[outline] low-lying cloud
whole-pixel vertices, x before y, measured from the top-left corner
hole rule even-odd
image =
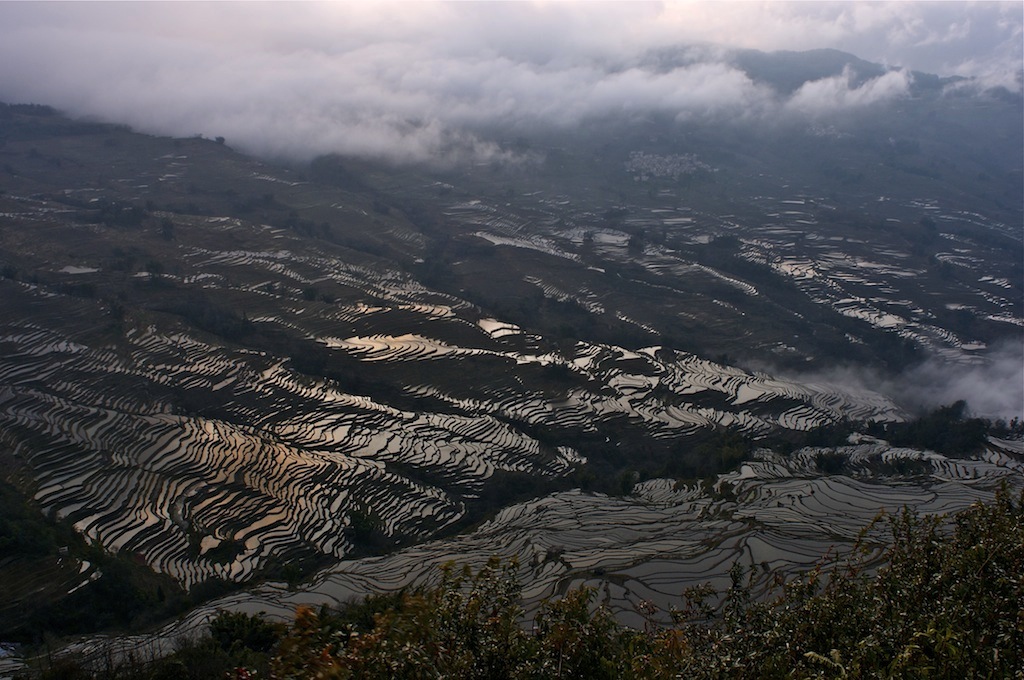
[[[1024,346],[1008,343],[991,349],[980,361],[973,363],[955,363],[935,357],[892,378],[857,367],[841,367],[829,371],[799,376],[802,381],[829,384],[848,389],[872,391],[887,396],[911,414],[920,415],[937,407],[950,405],[961,400],[966,401],[970,416],[1009,421],[1016,417],[1024,419]]]
[[[839,110],[852,110],[864,108],[877,103],[891,100],[906,96],[909,92],[913,77],[907,70],[893,70],[857,86],[855,82],[856,78],[851,69],[847,68],[840,75],[807,82],[799,88],[785,104],[787,109],[817,115]]]
[[[907,372],[900,380],[886,386],[900,402],[918,410],[929,409],[963,400],[967,402],[970,413],[975,416],[1010,420],[1015,417],[1024,419],[1024,347],[1005,345],[988,355],[984,364],[972,365],[953,365],[937,360],[929,361]]]
[[[305,159],[328,152],[381,157],[398,161],[436,160],[463,161],[502,159],[509,156],[480,132],[498,126],[513,133],[537,126],[573,126],[590,119],[665,114],[681,119],[730,119],[776,115],[813,115],[862,108],[905,96],[912,80],[908,70],[896,69],[863,83],[849,73],[812,82],[785,96],[752,80],[729,60],[729,51],[708,44],[760,49],[838,47],[879,62],[984,77],[984,84],[1019,88],[1020,5],[932,3],[772,3],[600,4],[542,3],[260,4],[222,3],[4,3],[0,5],[0,100],[48,103],[74,114],[127,123],[141,130],[160,134],[224,136],[241,149],[260,154]],[[669,67],[655,66],[646,58],[653,50],[698,45]]]

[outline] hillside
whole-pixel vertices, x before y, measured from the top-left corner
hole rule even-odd
[[[1002,346],[1019,347],[1024,327],[1021,248],[1020,98],[953,97],[925,91],[872,117],[803,125],[709,127],[666,119],[593,122],[571,133],[535,132],[500,141],[515,161],[472,167],[391,166],[337,155],[292,165],[254,159],[231,149],[231,140],[149,136],[121,126],[70,119],[45,106],[5,105],[0,110],[0,468],[10,498],[85,539],[80,545],[56,528],[52,545],[0,567],[56,575],[27,581],[8,596],[19,606],[59,603],[78,587],[93,588],[117,568],[93,570],[86,545],[131,564],[141,599],[192,589],[194,600],[269,578],[272,606],[288,611],[290,586],[325,568],[305,599],[332,599],[387,588],[386,579],[467,547],[471,562],[497,550],[533,564],[536,596],[609,572],[650,585],[653,558],[723,564],[754,540],[756,561],[772,562],[768,526],[783,516],[771,504],[835,494],[836,503],[806,507],[807,545],[797,551],[789,533],[776,544],[799,566],[826,549],[841,507],[932,503],[936,513],[989,497],[1002,478],[1020,484],[1020,447],[1000,439],[941,456],[915,448],[842,454],[918,462],[881,474],[877,463],[833,473],[811,462],[831,448],[771,459],[809,442],[805,433],[848,423],[894,423],[913,417],[917,392],[947,394],[923,367],[939,365],[943,376],[997,374]],[[572,553],[575,524],[594,533],[579,549],[606,555],[594,562]],[[22,618],[5,616],[2,635],[34,637]],[[629,617],[634,593],[609,591],[608,600]],[[334,569],[359,582],[329,586]],[[557,538],[529,537],[537,529],[570,532]],[[640,540],[618,525],[633,516]],[[676,533],[691,520],[692,538],[661,536]],[[540,528],[531,512],[552,514]]]
[[[755,677],[766,678],[932,677],[1011,676],[1020,665],[1024,651],[1017,628],[1020,609],[1020,574],[1024,568],[1022,497],[1015,499],[1003,487],[990,504],[977,503],[953,515],[922,517],[910,511],[878,517],[862,530],[858,549],[849,557],[823,556],[813,568],[783,583],[774,575],[735,564],[723,589],[706,584],[686,588],[673,606],[669,623],[657,621],[658,607],[644,600],[636,609],[643,625],[626,628],[599,600],[599,590],[578,586],[527,614],[523,608],[524,593],[515,565],[493,558],[477,570],[445,564],[435,585],[416,585],[395,593],[316,608],[300,606],[286,623],[270,622],[262,613],[220,612],[211,618],[207,634],[179,639],[172,653],[154,658],[152,648],[136,647],[125,657],[106,657],[98,665],[77,654],[40,667],[40,678],[84,677],[121,678],[201,677],[350,678],[553,678],[576,677],[620,679]],[[891,534],[885,547],[876,550],[872,543],[881,534]]]

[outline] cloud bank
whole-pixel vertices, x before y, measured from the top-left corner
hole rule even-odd
[[[801,86],[785,104],[787,109],[806,113],[821,114],[836,110],[846,110],[863,108],[875,103],[905,96],[908,92],[913,76],[906,70],[894,70],[872,79],[859,86],[854,84],[854,75],[848,67],[841,75],[810,81]]]
[[[860,367],[839,367],[829,371],[789,376],[802,381],[834,385],[842,388],[871,391],[888,396],[911,414],[920,415],[941,406],[948,406],[960,400],[966,400],[970,416],[1011,421],[1014,417],[1024,419],[1024,346],[1008,343],[991,348],[978,363],[958,363],[932,358],[891,378]]]
[[[984,364],[969,366],[958,365],[952,366],[936,360],[927,362],[909,372],[901,382],[888,385],[889,389],[904,403],[919,409],[926,409],[951,404],[959,400],[965,400],[971,413],[976,416],[1009,420],[1015,417],[1024,419],[1024,347],[1006,345],[997,348],[988,355]]]
[[[49,103],[70,113],[127,123],[143,131],[163,134],[225,136],[234,145],[256,154],[304,159],[331,152],[409,161],[444,158],[459,161],[495,159],[505,154],[480,131],[497,126],[512,132],[538,126],[572,126],[591,119],[666,114],[682,119],[729,119],[776,114],[824,115],[835,111],[861,108],[907,95],[913,69],[976,77],[980,84],[1020,89],[1022,14],[1021,4],[904,3],[407,3],[0,3],[0,100]],[[906,67],[860,83],[850,73],[811,82],[785,97],[756,82],[730,62],[728,51],[716,46],[769,50],[835,47],[872,61]],[[655,67],[648,58],[654,50],[692,45],[667,67]]]

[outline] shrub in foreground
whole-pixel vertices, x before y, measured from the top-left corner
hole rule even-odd
[[[440,586],[401,595],[372,616],[373,626],[336,625],[337,613],[302,609],[280,646],[273,670],[278,678],[753,678],[1001,678],[1024,677],[1024,496],[1014,501],[1005,487],[990,504],[977,504],[952,517],[920,517],[910,511],[877,519],[869,529],[886,528],[892,541],[883,554],[865,542],[849,557],[828,563],[779,588],[775,598],[754,602],[751,574],[738,566],[733,569],[733,587],[722,595],[701,587],[687,592],[685,608],[673,613],[676,626],[638,631],[619,626],[606,609],[594,606],[592,589],[577,590],[542,606],[529,630],[520,624],[523,615],[514,566],[493,561],[476,574],[447,567]]]

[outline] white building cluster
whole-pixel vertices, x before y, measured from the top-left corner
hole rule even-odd
[[[654,177],[670,177],[674,180],[678,180],[680,176],[693,174],[699,171],[715,172],[714,168],[698,160],[695,154],[682,154],[664,155],[650,154],[640,151],[633,151],[625,165],[626,171],[633,175],[634,181],[645,182]]]

